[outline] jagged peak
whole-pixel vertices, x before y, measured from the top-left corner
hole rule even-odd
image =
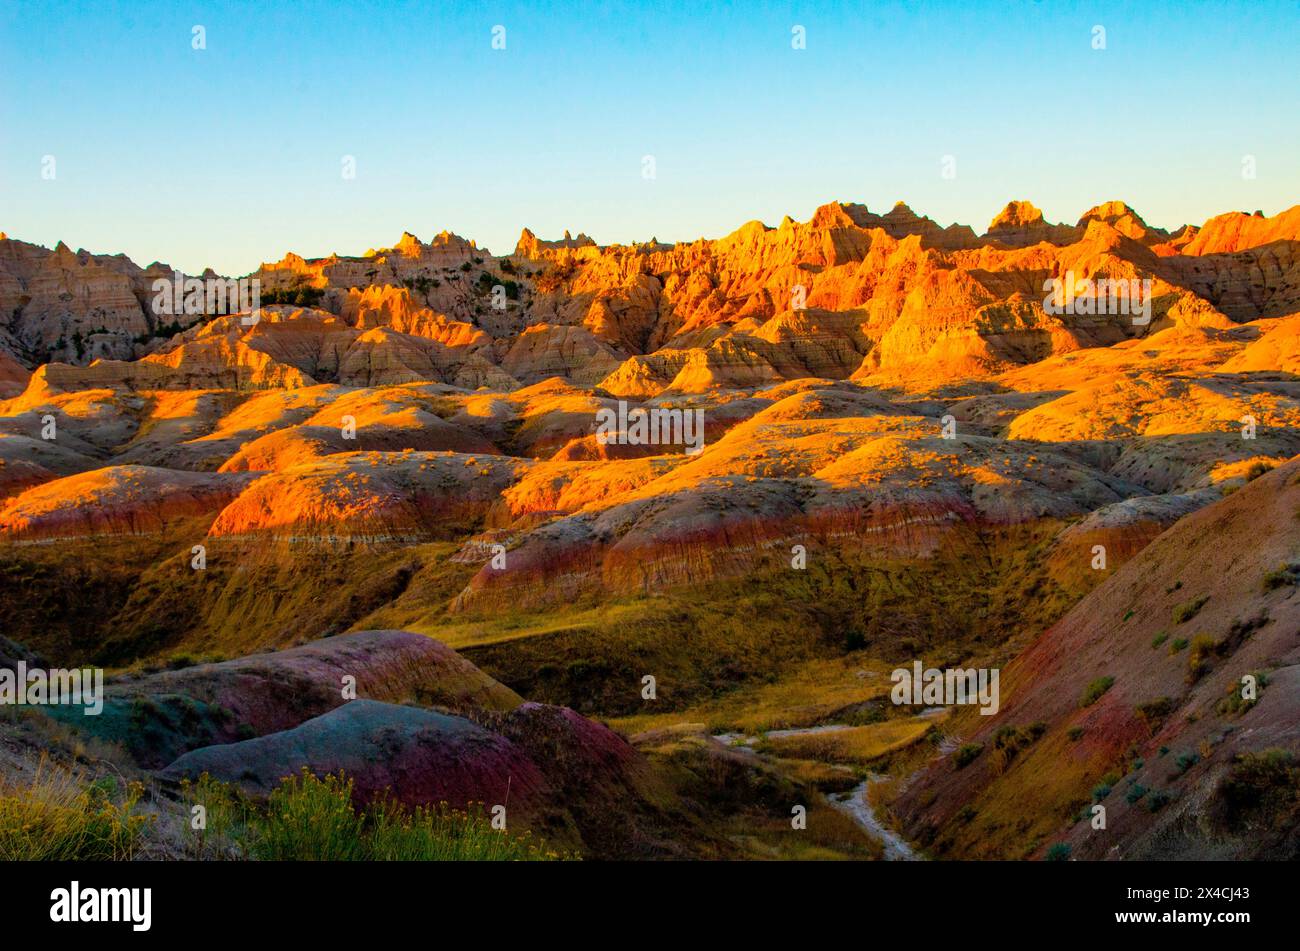
[[[850,209],[856,207],[866,211],[866,206],[855,206],[836,200],[818,207],[810,220],[809,224],[817,228],[825,228],[848,227],[857,224]]]
[[[990,232],[1000,228],[1014,228],[1044,222],[1042,211],[1031,202],[1026,200],[1014,200],[1008,202],[1001,212],[991,221],[989,228]]]
[[[729,236],[730,239],[751,239],[760,237],[771,229],[759,219],[753,219],[744,223]]]
[[[421,256],[424,246],[420,240],[415,235],[408,231],[404,231],[398,242],[393,246],[392,250],[396,251],[406,256],[413,257]]]

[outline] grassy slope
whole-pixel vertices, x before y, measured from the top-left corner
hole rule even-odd
[[[911,834],[937,854],[967,857],[1025,857],[1038,855],[1058,840],[1083,857],[1235,856],[1284,853],[1288,847],[1246,829],[1241,811],[1224,808],[1225,789],[1245,757],[1275,748],[1300,755],[1300,570],[1280,571],[1300,561],[1300,461],[1291,461],[1222,501],[1182,519],[1099,587],[1010,665],[1002,678],[1002,709],[994,718],[963,710],[945,727],[952,737],[984,749],[963,769],[950,757],[928,765],[895,804]],[[1265,684],[1255,704],[1241,704],[1238,685],[1243,674],[1261,676]],[[1095,801],[1107,807],[1107,830],[1094,830],[1078,816]],[[1025,731],[1036,722],[1044,727],[1037,739]],[[1114,684],[1096,696],[1107,676]]]

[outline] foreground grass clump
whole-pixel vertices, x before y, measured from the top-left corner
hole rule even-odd
[[[136,855],[148,818],[135,812],[142,790],[138,784],[131,784],[119,802],[114,802],[116,783],[97,782],[83,787],[80,776],[42,760],[30,785],[0,784],[0,861],[62,861],[129,860]]]
[[[232,788],[205,775],[195,784],[185,784],[185,795],[191,806],[203,806],[204,828],[192,831],[190,851],[197,856],[289,861],[528,861],[566,858],[531,840],[530,834],[515,835],[494,828],[480,807],[463,812],[446,806],[409,808],[391,800],[378,800],[361,812],[353,807],[353,782],[340,774],[319,778],[305,769],[299,775],[285,778],[263,807],[250,802]]]

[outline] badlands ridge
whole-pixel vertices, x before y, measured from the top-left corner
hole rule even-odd
[[[115,690],[210,697],[267,666],[317,669],[310,645],[327,633],[359,638],[321,651],[432,652],[475,700],[420,682],[442,714],[387,709],[408,694],[376,685],[366,705],[280,715],[247,690],[221,704],[247,713],[259,736],[236,750],[228,726],[209,724],[134,754],[149,769],[248,772],[267,786],[291,750],[322,749],[328,766],[355,769],[369,754],[330,738],[382,736],[390,720],[411,734],[488,747],[541,815],[547,790],[581,784],[547,765],[546,729],[614,759],[638,803],[665,795],[624,740],[559,705],[604,718],[643,715],[635,685],[648,669],[661,678],[661,709],[698,712],[724,697],[843,655],[1009,665],[998,717],[956,716],[906,763],[913,780],[887,794],[908,838],[936,855],[1041,856],[1053,839],[1102,858],[1102,840],[1060,828],[1118,766],[1184,803],[1155,818],[1117,804],[1125,856],[1285,854],[1296,838],[1254,840],[1226,817],[1196,824],[1205,788],[1236,796],[1240,757],[1268,748],[1300,749],[1295,700],[1300,563],[1295,503],[1300,436],[1300,205],[1272,217],[1233,212],[1167,233],[1119,201],[1097,205],[1072,225],[1048,223],[1029,202],[1011,202],[981,236],[966,226],[943,227],[900,204],[882,215],[856,204],[828,203],[805,222],[749,223],[721,239],[600,247],[584,235],[546,241],[525,230],[512,254],[496,256],[447,231],[356,256],[286,257],[255,270],[263,304],[258,314],[156,314],[153,286],[171,267],[0,237],[0,561],[12,639],[55,660],[129,667],[193,650],[236,657]],[[596,437],[598,415],[630,408],[703,412],[704,451]],[[1150,321],[1096,307],[1044,308],[1045,286],[1068,277],[1146,287]],[[647,805],[645,833],[631,846],[605,825],[564,838],[582,816],[548,816],[561,840],[674,855],[683,812]],[[709,746],[704,737],[663,734],[656,719],[637,747],[687,759]],[[1224,705],[1240,674],[1234,656],[1272,682],[1256,706]],[[1155,761],[1181,744],[1202,750],[1178,777]],[[394,629],[430,634],[469,657],[466,666]],[[1080,714],[1079,693],[1102,675],[1118,686]],[[1165,646],[1206,636],[1191,670]],[[985,750],[970,767],[952,765],[956,748]],[[296,644],[274,661],[243,655]],[[440,796],[436,773],[415,771]]]

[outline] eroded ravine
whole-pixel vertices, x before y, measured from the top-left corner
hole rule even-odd
[[[847,793],[827,795],[830,804],[850,817],[872,837],[883,843],[885,861],[919,861],[923,859],[901,835],[891,829],[879,819],[869,800],[869,790],[872,785],[890,779],[886,775],[870,773],[866,779]],[[851,729],[849,724],[826,724],[812,727],[766,731],[754,736],[737,733],[716,734],[713,738],[729,746],[746,750],[762,757],[754,746],[763,739],[815,735]]]

